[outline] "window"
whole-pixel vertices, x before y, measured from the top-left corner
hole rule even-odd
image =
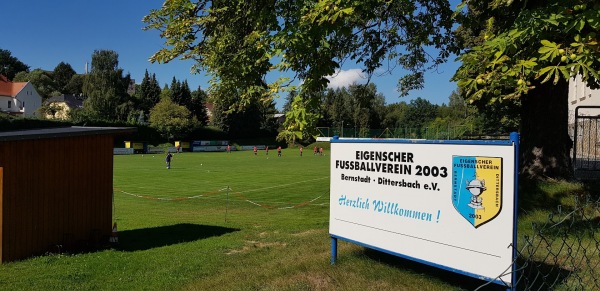
[[[11,108],[11,101],[8,101],[8,108]]]

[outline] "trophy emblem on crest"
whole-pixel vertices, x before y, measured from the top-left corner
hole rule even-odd
[[[476,209],[484,209],[484,207],[482,203],[483,199],[481,195],[486,189],[485,184],[485,180],[481,180],[475,179],[471,181],[467,181],[467,185],[466,187],[471,194],[472,196],[469,204],[468,204],[471,208]]]

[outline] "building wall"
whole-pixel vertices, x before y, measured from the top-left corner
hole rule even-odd
[[[592,89],[587,86],[583,83],[580,74],[575,79],[571,79],[569,83],[569,96],[568,100],[569,104],[569,125],[574,123],[575,110],[577,106],[600,106],[600,90],[596,89]],[[597,110],[580,110],[579,113],[584,115],[591,114],[597,115]]]
[[[39,116],[37,111],[41,106],[42,100],[41,96],[37,92],[31,83],[27,83],[23,89],[15,96],[17,100],[17,105],[18,109],[22,112],[24,116],[28,117]]]
[[[0,96],[0,111],[7,112],[15,112],[18,108],[16,104],[16,100],[12,97],[4,96]],[[8,104],[10,101],[10,109]]]
[[[31,83],[27,83],[20,92],[17,93],[16,96],[0,96],[0,111],[23,114],[23,116],[30,117],[39,116],[37,111],[41,106],[42,99],[41,97],[34,88]],[[8,103],[10,102],[10,108]]]
[[[3,186],[0,192],[0,262],[13,261],[48,252],[56,252],[95,246],[99,243],[106,242],[110,236],[112,219],[113,137],[109,135],[82,136],[6,141],[0,141],[0,166],[3,170]]]

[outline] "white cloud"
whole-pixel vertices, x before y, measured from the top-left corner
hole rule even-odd
[[[347,70],[337,70],[335,74],[330,76],[325,77],[329,80],[328,88],[335,89],[346,87],[354,83],[365,83],[366,79],[361,70],[362,69],[351,69]]]

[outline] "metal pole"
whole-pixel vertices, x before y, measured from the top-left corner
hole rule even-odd
[[[229,203],[229,194],[230,188],[228,185],[227,190],[227,198],[226,211],[225,222],[227,222],[228,207]]]
[[[518,190],[519,156],[520,138],[518,132],[511,132],[510,135],[510,139],[514,146],[514,159],[515,167],[513,188],[514,194],[514,201],[513,218],[514,216],[513,227],[514,231],[513,234],[513,240],[512,244],[513,250],[512,259],[512,275],[511,286],[509,290],[516,290],[517,280],[517,270],[516,259],[518,255],[516,245],[517,247],[517,236],[518,234],[517,229],[518,221],[517,223],[518,203]]]
[[[222,192],[222,190],[226,190],[227,191],[226,194],[226,207],[225,218],[225,222],[227,222],[228,211],[229,199],[229,192],[231,189],[228,185],[227,187],[221,190]]]
[[[578,137],[578,117],[579,107],[576,107],[575,111],[574,122],[574,133],[573,140],[574,138],[573,155],[572,162],[573,170],[573,174],[577,168],[577,157]]]
[[[336,261],[337,257],[337,238],[333,237],[331,237],[331,265],[334,265]]]

